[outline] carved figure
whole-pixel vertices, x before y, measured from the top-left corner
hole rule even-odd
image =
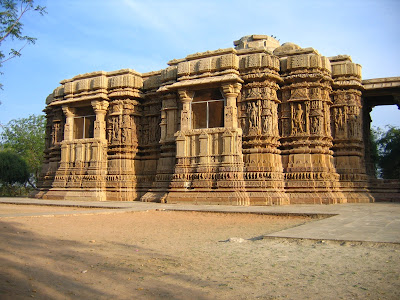
[[[268,134],[272,133],[273,124],[273,120],[272,122],[273,117],[272,113],[271,108],[267,108],[266,111],[265,115],[263,118],[263,133],[268,133]]]
[[[360,131],[359,126],[358,116],[354,114],[350,114],[348,118],[348,123],[349,137],[356,138],[360,137],[359,136]]]
[[[114,142],[118,142],[119,140],[119,121],[118,117],[113,117],[112,120],[112,141]]]
[[[320,121],[319,117],[313,117],[311,123],[311,133],[316,134],[318,134],[320,131]]]
[[[247,130],[248,131],[246,118],[241,118],[241,127],[244,134],[247,134]]]
[[[341,108],[335,108],[335,128],[340,130],[343,129],[344,122],[343,120],[344,118],[343,113]]]
[[[298,103],[297,108],[298,109],[294,109],[294,114],[292,122],[293,122],[292,131],[293,134],[301,133],[304,132],[303,127],[303,112],[304,114],[302,107],[300,103]]]
[[[252,102],[251,105],[250,119],[251,125],[250,127],[257,127],[259,126],[258,109],[255,102]]]
[[[187,126],[188,126],[190,118],[189,117],[189,112],[185,110],[183,110],[182,113],[182,117],[181,121],[182,125]]]
[[[251,116],[252,111],[252,107],[250,102],[248,102],[247,105],[247,112],[249,123],[249,128],[252,128],[253,126],[253,122]]]
[[[60,141],[61,134],[60,125],[58,122],[54,122],[56,123],[53,123],[52,141],[52,145],[54,145]]]

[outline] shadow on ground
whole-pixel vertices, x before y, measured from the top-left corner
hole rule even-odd
[[[192,278],[181,272],[185,268],[174,259],[160,253],[131,244],[114,243],[90,241],[84,243],[61,238],[48,237],[28,230],[20,223],[13,221],[0,221],[0,285],[0,299],[21,299],[33,297],[41,299],[63,299],[67,298],[94,299],[108,299],[117,297],[119,299],[145,298],[160,299],[186,299],[190,298],[203,299],[208,299],[207,295],[197,287],[202,284],[197,278]],[[163,268],[168,264],[169,274],[164,273]],[[123,250],[126,255],[119,254],[118,249]]]

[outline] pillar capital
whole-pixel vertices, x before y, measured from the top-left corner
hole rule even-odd
[[[184,103],[192,101],[194,95],[194,91],[187,90],[185,89],[181,89],[183,90],[178,90],[178,93],[181,100]]]
[[[97,116],[97,114],[99,114],[103,113],[104,115],[107,111],[107,109],[109,105],[109,102],[104,100],[104,101],[93,100],[92,102],[91,100],[91,104]]]
[[[239,83],[230,83],[222,85],[222,88],[223,92],[227,98],[234,97],[236,98],[237,96],[240,92],[242,85]]]
[[[63,105],[62,108],[63,112],[67,118],[71,118],[75,116],[75,108],[72,108],[65,105]]]

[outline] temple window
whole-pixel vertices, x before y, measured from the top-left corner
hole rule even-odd
[[[94,132],[94,122],[96,118],[96,117],[92,108],[90,107],[85,107],[81,108],[77,108],[77,110],[78,114],[74,117],[74,139],[80,139],[93,138]]]
[[[221,93],[220,89],[209,89],[195,92],[192,103],[192,129],[224,127],[224,108],[225,100]]]

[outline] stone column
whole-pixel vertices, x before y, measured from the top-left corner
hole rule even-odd
[[[242,86],[242,84],[236,82],[232,83],[223,84],[222,88],[226,101],[225,111],[224,130],[222,134],[222,162],[219,169],[217,185],[218,189],[222,190],[226,189],[235,192],[232,196],[235,200],[235,205],[250,205],[248,194],[246,193],[243,171],[244,164],[243,164],[242,141],[242,130],[238,125],[237,97],[239,96]]]
[[[224,127],[227,129],[238,129],[237,114],[237,106],[236,101],[240,91],[242,85],[239,83],[231,83],[222,85],[222,89],[226,99],[226,104],[224,110]],[[235,153],[233,143],[241,144],[243,140],[237,140],[237,136],[233,131],[227,130],[222,134],[223,144],[223,151],[222,155],[223,163],[232,164],[235,162],[235,157],[239,154],[241,158],[243,153]]]
[[[286,190],[289,195],[291,203],[316,203],[325,204],[346,202],[345,196],[340,192],[339,177],[333,164],[333,153],[330,149],[332,142],[330,127],[330,107],[332,103],[330,98],[331,86],[331,67],[328,59],[320,55],[314,49],[308,48],[287,53],[289,56],[281,59],[281,73],[284,80],[282,87],[282,103],[281,108],[282,136],[281,140],[282,146],[282,157],[286,183]]]
[[[67,172],[69,168],[69,166],[73,159],[72,157],[71,148],[72,147],[71,142],[73,140],[74,126],[75,109],[65,106],[62,107],[63,112],[66,117],[66,120],[64,128],[64,139],[61,143],[61,157],[60,164],[59,173]]]
[[[101,101],[95,100],[91,102],[92,106],[96,115],[96,119],[94,125],[94,138],[102,139],[106,140],[106,128],[105,117],[109,103],[108,101]]]
[[[137,128],[141,127],[136,123],[139,119],[139,115],[137,111],[137,104],[136,100],[128,99],[122,100],[116,97],[110,103],[109,112],[107,116],[107,140],[105,135],[104,140],[107,144],[107,199],[121,201],[131,201],[135,200],[139,197],[137,183],[137,175],[138,162],[136,154],[138,151],[138,141]]]
[[[366,172],[369,181],[376,179],[376,174],[375,165],[372,159],[371,154],[372,156],[371,149],[371,124],[372,120],[371,117],[372,107],[368,105],[365,105],[364,99],[362,99],[364,105],[363,106],[363,131],[364,153],[364,157]]]
[[[256,205],[265,205],[288,204],[288,198],[284,191],[284,177],[279,147],[278,112],[278,106],[280,102],[277,97],[278,83],[282,81],[279,75],[279,58],[275,56],[262,52],[263,53],[252,53],[247,55],[242,59],[243,63],[240,72],[244,82],[240,103],[240,125],[243,131],[243,148],[244,166],[246,189],[249,195],[251,204]]]
[[[193,96],[193,92],[192,91],[184,90],[180,90],[178,91],[180,99],[182,103],[181,120],[181,126],[180,130],[183,131],[188,130],[192,128],[191,119],[192,119],[191,114],[191,104]]]
[[[234,83],[232,84],[224,84],[222,87],[226,100],[226,104],[224,110],[224,127],[227,128],[238,128],[237,109],[237,105],[236,101],[241,89],[242,85],[239,83]]]
[[[178,130],[174,137],[176,145],[176,162],[175,162],[173,179],[169,187],[174,190],[179,191],[186,188],[191,184],[188,179],[193,170],[190,162],[188,158],[187,147],[187,143],[190,143],[191,138],[186,136],[186,133],[191,130],[192,126],[191,121],[191,104],[194,92],[186,90],[179,90],[178,92],[179,98],[182,104],[182,109],[180,115],[180,130]]]
[[[75,109],[67,106],[63,106],[62,109],[66,117],[66,121],[64,129],[64,141],[71,141],[73,138],[74,118],[75,116]]]
[[[175,141],[175,134],[178,129],[178,101],[176,93],[165,93],[161,95],[162,102],[160,128],[160,142],[161,146],[160,156],[157,163],[157,173],[156,178],[149,192],[146,193],[141,199],[141,201],[148,202],[165,202],[169,187],[172,181],[177,157],[183,157],[184,153],[185,137],[182,141],[178,136]],[[181,149],[179,153],[177,153],[177,149]]]
[[[364,156],[363,133],[363,107],[361,95],[362,88],[361,81],[361,66],[352,62],[350,57],[345,55],[342,55],[330,58],[332,66],[333,88],[332,97],[334,102],[331,108],[331,127],[333,139],[333,144],[334,158],[336,169],[340,176],[341,188],[346,197],[348,202],[370,202],[374,200],[367,190],[368,181]]]

